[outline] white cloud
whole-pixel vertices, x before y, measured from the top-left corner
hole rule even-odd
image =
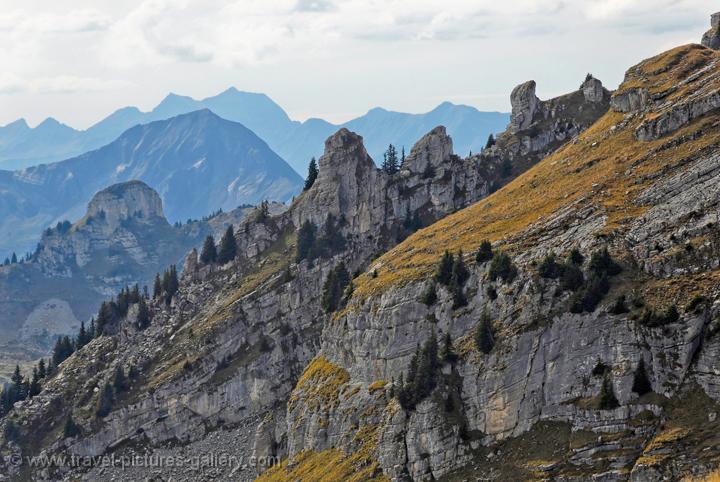
[[[542,94],[563,92],[588,70],[605,75],[611,88],[629,65],[678,42],[697,41],[709,24],[708,0],[391,0],[69,0],[51,4],[42,0],[24,0],[0,15],[0,94],[0,117],[27,116],[26,109],[47,110],[47,98],[33,101],[32,93],[76,93],[80,104],[83,92],[113,91],[113,96],[96,95],[81,115],[97,118],[128,102],[149,109],[169,90],[197,96],[211,95],[230,85],[269,93],[290,109],[305,113],[358,112],[376,105],[409,110],[429,109],[430,105],[414,108],[417,101],[461,96],[470,102],[488,93],[509,92],[515,83],[535,76]],[[68,95],[53,98],[56,108],[78,117]],[[506,110],[506,99],[477,107]],[[131,84],[111,79],[132,79]]]
[[[48,34],[93,32],[105,30],[110,24],[110,17],[96,10],[82,9],[84,10],[72,10],[63,14],[54,14],[39,12],[29,14],[25,11],[14,11],[0,15],[0,32],[7,32],[21,34]]]
[[[63,94],[99,92],[125,87],[131,84],[126,81],[101,79],[92,77],[80,77],[69,75],[64,75],[49,77],[34,78],[25,80],[16,75],[10,74],[2,74],[0,77],[0,94],[32,93],[39,94]]]

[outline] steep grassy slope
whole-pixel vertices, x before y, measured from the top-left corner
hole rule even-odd
[[[589,208],[601,211],[606,218],[605,225],[596,230],[596,235],[622,234],[631,222],[647,210],[648,206],[637,200],[639,194],[649,186],[673,175],[704,153],[712,152],[720,143],[720,112],[711,112],[665,137],[647,142],[637,141],[634,132],[645,120],[654,118],[671,107],[667,106],[643,114],[629,115],[610,111],[574,141],[547,157],[534,167],[488,198],[417,233],[379,259],[359,278],[356,293],[359,297],[371,296],[399,284],[425,278],[431,273],[444,250],[474,252],[484,239],[502,243],[507,250],[518,253],[532,246],[555,216],[561,214],[566,218]],[[700,84],[706,90],[705,77],[712,75],[712,85],[720,87],[720,81],[709,68],[720,59],[720,53],[694,45],[689,45],[663,53],[632,68],[618,92],[642,86],[663,97],[667,102],[690,95],[694,84]],[[691,76],[692,81],[687,81],[688,75],[696,72],[703,74]],[[682,88],[675,87],[682,80]]]

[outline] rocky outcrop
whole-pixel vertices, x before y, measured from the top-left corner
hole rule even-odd
[[[720,13],[716,13],[711,16],[711,29],[704,34],[702,38],[701,44],[706,47],[716,50],[720,50]]]
[[[535,93],[536,87],[535,81],[531,80],[515,87],[511,94],[511,128],[513,132],[527,129],[532,124],[533,118],[537,110],[539,102],[540,102]]]
[[[161,272],[171,264],[179,264],[189,249],[199,245],[207,234],[213,234],[218,240],[229,224],[237,224],[254,210],[250,208],[243,208],[179,226],[171,226],[165,218],[159,194],[141,181],[131,181],[112,186],[97,193],[89,203],[86,215],[75,224],[61,223],[45,231],[36,252],[29,261],[0,268],[0,343],[11,343],[21,340],[27,346],[32,339],[35,357],[44,356],[57,335],[76,335],[81,321],[88,323],[103,300],[118,293],[125,286],[150,284],[155,273]],[[287,207],[274,203],[268,207],[273,215],[283,212]],[[0,354],[8,351],[1,344]]]
[[[607,91],[604,88],[601,81],[589,75],[584,82],[581,87],[585,100],[589,102],[598,103],[603,102],[605,99]]]
[[[401,167],[402,170],[409,171],[403,175],[423,175],[429,172],[430,169],[436,169],[440,168],[442,164],[450,160],[453,153],[453,148],[452,139],[448,135],[444,127],[440,126],[432,130],[417,142]]]
[[[131,181],[114,185],[97,193],[91,200],[88,205],[86,220],[90,218],[103,218],[110,229],[115,229],[120,226],[121,222],[134,218],[151,222],[155,218],[164,218],[160,196],[152,189],[141,181]]]
[[[632,88],[616,93],[612,96],[610,103],[611,108],[616,112],[625,113],[643,111],[648,106],[650,98],[648,91],[644,88]]]
[[[469,410],[447,408],[459,401],[461,385],[452,385],[452,397],[423,403],[413,415],[388,400],[393,380],[373,380],[380,373],[393,377],[401,371],[420,338],[418,333],[432,323],[428,308],[416,302],[419,286],[389,293],[382,301],[402,303],[394,309],[371,302],[398,330],[388,329],[363,309],[351,316],[335,316],[324,313],[319,300],[330,271],[342,261],[350,272],[367,269],[372,259],[418,229],[482,199],[551,150],[564,144],[604,113],[610,100],[607,91],[598,102],[597,85],[534,105],[528,129],[514,132],[511,126],[488,151],[465,159],[452,154],[452,141],[441,126],[431,131],[414,146],[399,173],[389,174],[377,169],[365,150],[360,136],[344,129],[329,138],[319,162],[320,173],[313,186],[298,197],[288,211],[267,217],[252,216],[236,227],[239,257],[224,266],[199,263],[196,251],[187,256],[179,290],[172,300],[148,300],[153,320],[148,328],[139,332],[132,307],[113,337],[100,337],[62,364],[58,376],[48,381],[42,394],[17,410],[23,429],[41,431],[72,413],[83,429],[83,436],[73,439],[53,439],[43,446],[46,451],[98,456],[109,451],[163,453],[169,444],[180,443],[187,454],[212,444],[237,455],[252,453],[276,457],[294,456],[304,449],[320,450],[339,447],[351,452],[374,442],[383,444],[382,469],[402,479],[409,471],[418,478],[448,474],[469,458],[474,447],[467,444],[469,424],[461,421]],[[323,233],[331,213],[335,219],[334,231],[344,238],[343,248],[295,263],[296,230],[309,220]],[[105,419],[92,416],[99,390],[111,379],[115,366],[137,367],[142,374]],[[240,471],[219,470],[214,475],[225,480],[251,479],[259,468],[247,466]],[[445,307],[436,313],[441,326],[449,326],[448,293],[440,293]],[[92,469],[88,478],[120,477],[120,471]],[[487,295],[474,267],[472,278],[479,288],[474,304]],[[323,363],[317,356],[321,347],[337,347]],[[79,472],[43,474],[48,479],[76,476]],[[514,302],[503,294],[503,310],[513,311]],[[471,314],[452,330],[471,326]],[[171,473],[182,480],[194,480],[194,474]],[[443,366],[448,375],[458,375],[457,366]],[[352,330],[346,341],[332,339],[346,334],[344,330]],[[49,416],[48,406],[62,406]],[[371,329],[355,329],[368,322]],[[365,368],[353,359],[366,361]],[[471,430],[485,422],[477,420]],[[382,359],[369,358],[381,352]]]

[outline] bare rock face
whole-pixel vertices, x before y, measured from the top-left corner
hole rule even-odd
[[[720,12],[711,15],[711,29],[704,34],[702,38],[701,44],[706,47],[716,50],[720,50]]]
[[[300,225],[304,220],[309,220],[319,226],[323,224],[328,214],[332,214],[337,217],[344,215],[351,231],[360,233],[368,231],[377,217],[381,202],[377,197],[380,193],[377,188],[381,175],[364,147],[362,137],[344,128],[326,140],[324,153],[318,161],[319,175],[313,188],[309,191],[301,209],[297,209],[296,224]]]
[[[93,197],[88,206],[87,217],[103,217],[111,227],[116,227],[123,221],[133,218],[143,219],[164,218],[162,202],[157,192],[141,181],[131,181],[124,183],[116,184],[99,192]]]
[[[538,107],[539,101],[536,95],[536,82],[532,80],[516,86],[511,93],[511,104],[512,108],[511,117],[511,129],[515,132],[526,129],[532,124],[533,117]]]
[[[402,168],[416,174],[423,174],[430,168],[437,168],[444,162],[448,160],[453,153],[453,147],[452,140],[446,131],[445,127],[440,126],[435,128],[418,141],[406,158]]]
[[[610,103],[611,108],[616,112],[626,113],[640,111],[644,110],[647,107],[650,100],[650,95],[646,88],[633,88],[614,94],[612,97]]]
[[[605,91],[601,81],[591,76],[582,84],[583,95],[586,101],[596,103],[602,102],[605,96]]]

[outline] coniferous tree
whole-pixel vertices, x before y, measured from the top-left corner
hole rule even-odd
[[[436,272],[435,276],[435,280],[439,283],[445,285],[449,285],[452,280],[453,267],[455,263],[454,257],[447,249],[441,259]]]
[[[298,232],[297,241],[297,245],[296,262],[299,262],[305,259],[313,260],[313,250],[316,239],[316,228],[314,224],[308,220],[305,220]]]
[[[33,368],[32,378],[29,385],[28,393],[29,397],[33,397],[40,393],[41,389],[40,384],[40,379],[37,368]]]
[[[267,200],[263,200],[260,204],[255,210],[254,221],[257,223],[263,223],[268,220],[270,216],[269,209],[269,204]]]
[[[479,249],[476,255],[476,262],[479,264],[489,261],[493,258],[492,246],[489,240],[483,240],[480,245]]]
[[[460,286],[464,286],[470,275],[469,271],[468,271],[464,261],[464,256],[462,248],[458,253],[453,262],[452,270],[451,275],[451,283]]]
[[[80,328],[75,342],[76,350],[80,349],[88,343],[90,339],[86,330],[85,327],[84,321],[81,321]]]
[[[590,260],[589,267],[592,272],[598,276],[602,276],[605,275],[609,277],[619,274],[622,270],[621,266],[614,261],[610,255],[606,247],[605,247],[593,253]]]
[[[632,389],[632,391],[636,393],[640,396],[652,392],[652,386],[648,378],[646,370],[645,363],[642,357],[634,373],[634,379]]]
[[[165,301],[168,306],[171,303],[172,299],[177,292],[179,287],[179,283],[177,274],[177,270],[175,265],[171,265],[169,269],[165,271],[162,282],[162,291],[165,296]]]
[[[72,342],[68,336],[64,336],[58,338],[54,347],[52,356],[53,364],[56,367],[72,355],[73,351],[74,351]]]
[[[584,262],[585,258],[579,250],[578,248],[573,248],[570,252],[568,256],[568,262],[577,266],[581,266]]]
[[[140,289],[138,284],[136,283],[130,292],[129,297],[129,302],[133,304],[135,304],[139,302],[141,298]]]
[[[100,336],[106,333],[110,326],[115,320],[115,313],[111,304],[111,303],[105,301],[101,303],[97,318],[95,324],[96,336]],[[54,364],[57,366],[57,363]]]
[[[403,383],[402,375],[398,398],[402,406],[407,409],[413,409],[416,405],[429,396],[437,385],[439,369],[438,348],[437,338],[433,332],[421,349],[418,345],[415,354],[411,360],[407,377]]]
[[[15,252],[13,252],[11,258],[11,264],[15,264],[19,261],[18,260],[17,256]]]
[[[45,361],[44,358],[41,358],[38,363],[38,368],[37,366],[38,372],[38,379],[42,379],[46,378],[47,374]]]
[[[509,283],[513,281],[517,274],[517,270],[511,259],[506,253],[499,251],[493,255],[488,272],[489,279],[492,281],[496,281],[498,279],[502,279],[504,282]]]
[[[158,274],[157,272],[154,280],[153,293],[153,299],[158,299],[161,297],[162,293],[162,285],[159,273]]]
[[[476,328],[475,333],[475,344],[477,349],[482,353],[487,354],[491,352],[495,343],[494,335],[490,318],[487,312],[483,312],[480,322]]]
[[[65,423],[63,431],[64,438],[71,438],[75,437],[81,433],[81,429],[73,420],[72,416],[68,416]]]
[[[495,145],[496,142],[493,134],[491,133],[488,138],[485,147],[485,149],[487,149]]]
[[[437,295],[435,282],[431,282],[427,287],[423,293],[421,297],[421,302],[427,306],[433,306],[437,301]]]
[[[16,364],[15,369],[11,378],[12,385],[11,389],[13,394],[13,403],[17,401],[23,400],[26,398],[25,387],[23,382],[23,378],[20,371],[19,365]]]
[[[227,263],[235,259],[237,252],[237,246],[232,225],[230,225],[221,239],[218,254],[218,263],[222,265]]]
[[[150,314],[149,309],[146,302],[144,298],[141,298],[138,303],[137,326],[140,330],[147,328],[150,323]]]
[[[598,408],[602,410],[607,410],[617,408],[619,405],[618,401],[614,393],[614,390],[611,378],[609,373],[606,373],[602,384],[598,402]]]
[[[117,365],[114,372],[113,377],[113,387],[116,394],[120,394],[126,391],[128,387],[128,381],[122,365]]]
[[[308,168],[308,175],[305,181],[303,191],[307,191],[312,187],[318,176],[319,172],[316,159],[313,157],[310,162]]]
[[[382,170],[391,175],[397,173],[399,168],[397,153],[396,149],[391,143],[388,148],[384,154],[384,158],[382,166]]]
[[[328,313],[336,311],[340,307],[346,288],[351,284],[351,278],[344,263],[342,261],[338,266],[333,269],[328,275],[324,284],[321,300],[322,308]]]
[[[113,390],[109,383],[106,383],[100,393],[97,404],[96,410],[96,414],[99,418],[103,418],[109,414],[112,408],[113,401],[114,399],[113,394]]]

